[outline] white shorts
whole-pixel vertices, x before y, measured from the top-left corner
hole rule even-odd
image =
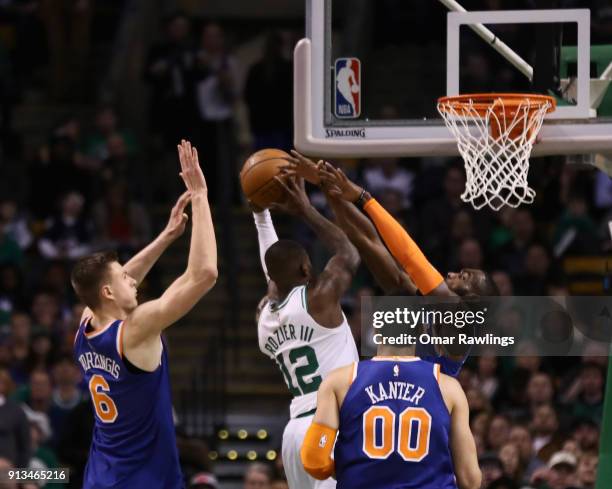
[[[306,433],[312,422],[313,416],[300,417],[302,418],[291,419],[286,426],[283,434],[282,449],[282,454],[283,464],[288,483],[290,489],[336,489],[336,481],[332,478],[322,481],[317,480],[310,476],[303,467],[300,456],[301,445],[305,437]]]

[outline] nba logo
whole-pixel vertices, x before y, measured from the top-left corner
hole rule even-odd
[[[337,118],[348,118],[352,119],[360,117],[361,112],[361,63],[359,59],[355,58],[338,58],[335,62],[335,109],[334,113]]]

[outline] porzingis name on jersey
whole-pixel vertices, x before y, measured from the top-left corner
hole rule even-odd
[[[403,400],[417,405],[425,393],[425,389],[410,383],[398,381],[387,381],[389,382],[385,385],[381,382],[367,386],[364,390],[369,397],[372,404],[376,404],[384,400],[393,399]]]
[[[106,371],[116,379],[118,379],[120,374],[120,366],[113,359],[95,352],[86,352],[77,357],[84,371],[95,368]]]
[[[273,355],[275,355],[277,350],[287,341],[294,340],[300,340],[309,343],[313,337],[314,329],[308,326],[302,325],[298,327],[292,324],[281,324],[271,335],[267,337],[264,348]]]

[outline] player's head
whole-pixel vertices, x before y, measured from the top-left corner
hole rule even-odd
[[[460,296],[468,296],[472,295],[479,296],[499,296],[499,291],[494,281],[489,273],[479,269],[475,269],[465,268],[458,272],[449,272],[445,280],[448,288]]]
[[[277,286],[281,291],[285,292],[296,286],[306,284],[312,277],[312,265],[309,257],[303,246],[296,242],[291,240],[279,240],[267,249],[265,256],[265,262],[270,278]]]
[[[74,267],[71,276],[71,282],[75,291],[83,303],[95,312],[111,305],[115,308],[124,311],[129,312],[137,306],[137,299],[136,282],[119,263],[115,252],[99,252],[85,257],[79,260]]]

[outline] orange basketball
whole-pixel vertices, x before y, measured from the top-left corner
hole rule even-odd
[[[271,203],[280,201],[283,198],[284,190],[274,178],[280,173],[280,168],[289,164],[284,158],[291,156],[279,149],[263,149],[251,155],[244,164],[240,174],[241,187],[247,198],[255,204],[263,208],[268,208]]]

